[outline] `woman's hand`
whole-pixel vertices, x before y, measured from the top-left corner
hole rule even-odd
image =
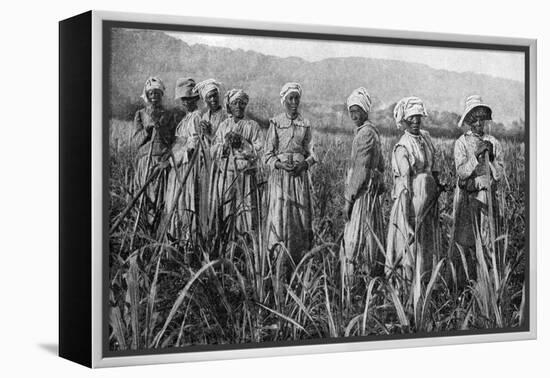
[[[226,158],[230,155],[231,149],[230,145],[226,143],[225,142],[222,146],[222,158]]]
[[[167,169],[170,168],[170,161],[168,160],[163,160],[156,166],[156,170],[162,171]]]
[[[250,154],[246,153],[248,152],[243,150],[238,149],[240,150],[233,150],[234,155],[236,159],[247,160],[247,161],[250,160]]]
[[[304,171],[308,169],[308,163],[305,161],[301,161],[294,165],[294,166],[291,172],[294,176],[298,176]]]
[[[492,161],[495,159],[494,152],[493,144],[489,141],[482,141],[480,145],[476,148],[475,154],[476,158],[481,162],[485,156],[486,152],[489,156],[489,160]]]
[[[275,168],[278,169],[282,169],[288,172],[292,172],[294,168],[290,163],[286,162],[284,163],[279,160],[275,162]]]
[[[350,200],[349,202],[346,198],[343,211],[344,218],[346,222],[350,221],[353,209],[353,204]]]
[[[475,155],[478,160],[482,160],[485,155],[486,154],[484,153],[489,151],[488,146],[485,142],[486,141],[482,141],[477,147],[475,153]]]
[[[493,144],[489,141],[484,141],[484,143],[489,154],[489,159],[491,162],[494,161],[495,156],[494,155],[494,151]]]
[[[205,120],[201,120],[199,123],[199,127],[202,134],[209,135],[210,135],[212,131],[212,127],[211,123]]]
[[[439,171],[432,171],[432,175],[435,181],[437,187],[440,192],[442,192],[447,191],[447,187],[446,183],[441,180]]]
[[[154,128],[155,128],[155,124],[153,123],[149,123],[145,125],[144,126],[144,127],[147,133],[150,134],[151,134]]]

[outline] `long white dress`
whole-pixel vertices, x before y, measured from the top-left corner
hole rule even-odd
[[[273,252],[276,243],[281,243],[286,247],[295,263],[299,262],[304,253],[310,249],[313,241],[311,187],[309,169],[302,171],[299,175],[295,176],[284,170],[275,168],[276,161],[295,163],[306,161],[310,167],[316,162],[317,158],[313,151],[312,134],[310,123],[300,115],[292,121],[284,112],[270,120],[270,127],[266,139],[264,161],[270,168],[267,197],[268,209],[266,228],[268,249]]]
[[[350,220],[346,223],[344,231],[343,247],[341,254],[342,261],[347,275],[351,277],[354,272],[354,267],[361,266],[371,275],[378,271],[383,270],[383,255],[379,244],[384,244],[383,227],[383,222],[381,210],[381,194],[384,166],[379,133],[377,129],[370,121],[366,121],[363,125],[358,128],[352,143],[351,164],[346,181],[345,196],[346,201],[353,204]]]
[[[213,155],[217,164],[217,174],[212,176],[214,181],[211,185],[213,203],[216,208],[218,220],[227,220],[229,215],[235,215],[236,228],[240,233],[259,229],[260,218],[259,213],[260,197],[257,186],[258,163],[261,156],[264,140],[260,127],[255,121],[248,119],[235,120],[232,116],[223,121],[217,129],[213,144]],[[230,148],[225,152],[223,147],[226,137],[230,132],[242,136],[242,145],[238,148]]]
[[[165,208],[168,216],[174,204],[180,185],[178,178],[183,180],[186,171],[190,168],[190,173],[184,185],[183,191],[180,195],[177,202],[176,210],[172,216],[169,229],[169,233],[175,238],[180,238],[189,239],[192,235],[199,225],[199,212],[201,208],[201,190],[199,177],[201,172],[201,159],[197,158],[191,167],[191,152],[200,147],[201,149],[199,124],[200,118],[200,112],[197,110],[186,114],[179,124],[176,129],[176,139],[172,148],[175,164],[170,171],[168,179],[165,202]]]
[[[155,166],[165,159],[174,138],[175,126],[171,112],[160,106],[156,108],[150,105],[137,111],[134,118],[134,133],[132,137],[132,142],[134,147],[137,151],[137,159],[133,184],[135,193],[139,190],[147,180],[147,175],[152,173]],[[166,188],[167,178],[168,174],[164,171],[150,184],[144,192],[145,203],[145,211],[148,215],[148,221],[154,224],[159,219],[163,211],[164,201],[164,195]],[[153,134],[153,128],[155,129],[154,140],[152,140]],[[151,151],[151,158],[149,162],[149,151]],[[149,164],[149,173],[147,170]]]
[[[440,236],[438,198],[438,191],[437,184],[434,178],[436,149],[427,131],[421,130],[420,135],[414,135],[406,131],[395,146],[392,153],[392,168],[394,176],[394,184],[392,192],[394,203],[391,211],[388,229],[386,256],[386,273],[394,269],[401,269],[405,278],[412,279],[417,262],[421,269],[420,276],[430,270],[434,262],[439,260],[440,244]]]
[[[455,164],[457,175],[457,183],[455,191],[453,211],[454,225],[454,241],[464,247],[475,247],[476,234],[480,237],[483,246],[489,243],[490,230],[488,205],[490,192],[493,197],[493,226],[497,234],[499,213],[496,198],[496,183],[504,176],[504,164],[502,147],[495,137],[485,134],[481,137],[475,135],[469,130],[455,142],[454,153]],[[482,141],[488,141],[493,144],[495,160],[486,165],[485,158],[478,160],[475,156],[475,152]]]

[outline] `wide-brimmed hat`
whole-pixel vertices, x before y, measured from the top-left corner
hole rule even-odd
[[[462,127],[465,119],[472,110],[479,107],[483,107],[487,109],[489,113],[489,120],[492,119],[492,109],[488,104],[484,103],[480,95],[472,95],[467,97],[465,103],[465,108],[461,118],[458,123],[458,128]]]
[[[196,84],[194,79],[190,78],[181,78],[177,80],[175,90],[175,99],[186,98],[197,98],[200,96],[195,89]]]

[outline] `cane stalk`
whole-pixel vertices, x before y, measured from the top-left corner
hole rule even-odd
[[[487,150],[485,153],[485,164],[488,186],[488,215],[490,238],[490,251],[491,259],[493,267],[493,272],[495,284],[495,292],[498,292],[500,284],[499,275],[497,267],[495,244],[494,214],[493,209],[492,186],[491,169],[489,161],[489,153]]]
[[[415,269],[413,281],[413,303],[415,323],[418,327],[418,321],[422,319],[422,311],[420,306],[421,294],[422,290],[421,283],[423,273],[424,261],[423,250],[424,246],[418,243],[418,238],[423,224],[432,210],[438,203],[439,198],[445,188],[440,185],[438,185],[436,193],[427,206],[423,210],[421,214],[415,218],[415,232],[414,249],[416,257],[415,262]],[[432,273],[434,272],[435,266],[432,266]]]
[[[198,155],[198,149],[195,149],[188,163],[188,166],[183,178],[181,178],[180,184],[172,205],[168,212],[164,223],[162,226],[161,230],[158,234],[161,241],[164,237],[170,223],[175,210],[178,205],[179,199],[183,191],[186,182],[188,178]],[[176,165],[173,169],[178,169]]]
[[[111,234],[119,227],[121,223],[132,209],[140,198],[142,194],[147,188],[150,184],[158,175],[161,171],[154,171],[142,186],[137,193],[131,200],[125,208],[120,214],[114,224],[110,227],[109,233]]]
[[[176,179],[180,185],[173,204],[165,223],[162,224],[161,231],[158,238],[160,242],[159,246],[154,251],[151,261],[156,260],[156,266],[155,273],[148,300],[146,315],[146,323],[148,326],[146,334],[146,339],[147,345],[151,344],[150,336],[151,338],[154,325],[152,321],[154,313],[155,300],[157,292],[157,286],[160,264],[161,259],[164,252],[164,242],[166,239],[166,231],[178,202],[188,176],[191,170],[193,164],[196,158],[197,154],[193,154],[191,160],[191,164],[187,170],[183,178],[181,178],[175,158],[173,153],[170,150],[170,155],[169,157],[172,161],[176,176]]]

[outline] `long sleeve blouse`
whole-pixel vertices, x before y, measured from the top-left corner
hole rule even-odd
[[[221,106],[217,111],[213,112],[208,108],[204,110],[201,115],[201,120],[207,121],[211,124],[212,128],[209,135],[206,136],[210,139],[214,139],[216,135],[218,129],[222,122],[226,120],[228,116],[227,112]]]
[[[244,139],[242,145],[237,151],[233,151],[236,157],[247,161],[247,166],[253,166],[261,155],[264,143],[264,139],[260,127],[255,121],[248,119],[243,119],[235,121],[235,119],[231,117],[222,122],[219,126],[215,135],[212,150],[213,150],[212,155],[217,158],[221,158],[225,141],[226,135],[231,132],[238,134]]]
[[[466,179],[487,176],[486,167],[483,159],[479,160],[476,158],[475,153],[479,145],[482,141],[488,141],[492,143],[495,157],[493,162],[489,162],[489,167],[492,179],[496,181],[500,180],[504,173],[504,164],[502,147],[496,138],[490,135],[486,134],[481,137],[474,135],[470,130],[459,138],[455,143],[454,152],[455,164],[457,175],[460,180],[468,180]]]
[[[274,168],[277,161],[281,161],[285,162],[292,158],[294,162],[302,161],[306,161],[310,167],[319,160],[314,151],[310,121],[299,115],[293,120],[283,113],[271,119],[268,133],[266,137],[265,148],[264,162],[272,168]]]
[[[368,184],[370,180],[380,180],[379,176],[384,170],[384,165],[380,142],[380,138],[377,128],[369,121],[358,128],[352,143],[351,166],[348,176],[348,181],[345,190],[345,199],[350,202],[354,202]]]
[[[421,173],[427,173],[431,175],[438,171],[437,164],[435,157],[436,151],[428,131],[422,130],[419,135],[414,135],[406,131],[393,149],[392,160],[392,168],[394,175],[394,184],[392,196],[395,199],[401,192],[404,189],[411,191],[412,178]]]
[[[178,166],[180,162],[187,162],[189,158],[188,152],[198,147],[200,136],[200,129],[199,125],[200,119],[200,114],[198,110],[185,114],[185,115],[177,126],[175,133],[175,140],[173,144],[172,150],[176,163],[177,161]]]
[[[171,112],[162,107],[153,108],[151,105],[137,111],[134,118],[134,132],[132,138],[132,144],[139,151],[140,155],[148,151],[154,128],[156,129],[155,138],[153,141],[153,147],[152,154],[155,156],[161,155],[170,147],[174,139],[175,127]]]

